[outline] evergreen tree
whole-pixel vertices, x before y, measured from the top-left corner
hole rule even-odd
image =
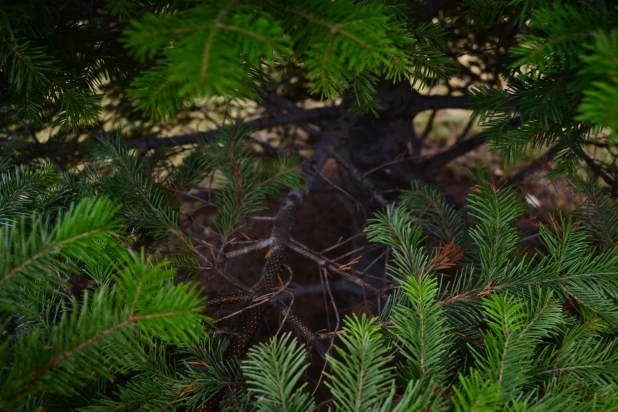
[[[405,1],[270,1],[176,0],[40,1],[0,2],[0,103],[2,107],[0,169],[0,316],[2,320],[0,407],[10,410],[229,410],[310,411],[327,407],[346,411],[610,410],[618,406],[618,211],[615,201],[618,185],[613,148],[618,122],[618,7],[611,2],[527,0]],[[359,234],[320,253],[291,237],[300,205],[324,184],[346,195],[342,202],[357,211]],[[568,175],[585,201],[573,215],[551,214],[530,237],[515,225],[531,212],[517,186],[523,174],[554,160],[553,177]],[[446,164],[488,141],[506,163],[520,162],[531,149],[550,148],[506,184],[480,169],[464,206],[454,204],[435,183]],[[325,332],[312,329],[293,301],[311,288],[298,280],[290,255],[299,255],[315,263],[328,316]],[[425,156],[427,137],[438,110],[473,108],[473,118],[451,147]],[[253,219],[282,196],[268,238],[242,240]],[[249,260],[255,251],[263,256],[261,275],[247,284],[228,270],[232,260]],[[362,295],[378,312],[344,315],[335,292]],[[230,283],[234,292],[207,297],[193,275],[205,271]],[[328,159],[335,159],[346,178],[334,183],[320,173]],[[275,128],[282,137],[280,148],[253,137],[253,132]],[[189,202],[198,201],[214,217],[204,225],[196,224]],[[279,320],[269,339],[257,339],[271,312],[280,312]],[[411,120],[427,109],[432,112],[426,131],[417,135]],[[333,258],[330,252],[348,241],[355,247]],[[211,128],[198,133],[191,121],[199,116]],[[475,118],[484,125],[481,134],[467,137]],[[440,85],[447,95],[427,92]],[[577,169],[585,164],[588,178]]]

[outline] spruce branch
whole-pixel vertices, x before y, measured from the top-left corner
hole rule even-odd
[[[136,369],[144,356],[143,345],[150,341],[150,337],[158,337],[170,343],[185,344],[196,341],[203,333],[202,321],[208,320],[196,310],[200,302],[199,291],[189,284],[174,285],[170,283],[174,272],[166,268],[164,262],[150,266],[144,255],[138,256],[126,251],[118,265],[118,288],[103,286],[93,293],[85,292],[80,305],[74,300],[71,310],[65,313],[48,338],[38,332],[28,337],[21,337],[12,347],[14,362],[6,373],[0,399],[3,405],[9,406],[29,395],[41,392],[53,394],[74,395],[82,380],[89,378],[93,370],[109,380],[113,373],[124,373]]]
[[[47,164],[42,167],[30,167],[20,166],[12,171],[6,171],[0,175],[0,226],[6,226],[11,222],[19,218],[20,216],[29,215],[42,200],[49,186],[59,183],[59,177],[50,166],[51,165]]]
[[[95,257],[99,246],[98,242],[111,242],[120,227],[120,222],[115,216],[118,209],[107,197],[98,199],[84,199],[78,205],[73,205],[64,213],[60,215],[56,224],[51,227],[49,219],[35,215],[29,223],[24,216],[13,227],[0,229],[2,244],[0,251],[1,262],[0,271],[0,280],[2,305],[4,310],[11,310],[10,295],[21,287],[33,286],[35,281],[57,283],[62,281],[53,275],[53,268],[65,269],[67,264],[55,258],[60,256],[69,259]],[[41,273],[52,276],[40,277]]]
[[[257,394],[258,402],[253,409],[258,410],[294,412],[299,411],[312,411],[315,405],[305,390],[307,382],[297,388],[300,378],[309,365],[304,363],[303,348],[298,343],[296,339],[292,338],[290,333],[286,333],[279,338],[273,338],[269,343],[257,345],[248,352],[248,359],[243,362],[241,366],[244,374],[248,378],[249,392]]]
[[[403,296],[395,307],[391,317],[393,324],[398,332],[393,335],[394,343],[407,360],[406,366],[400,368],[400,373],[405,376],[407,380],[412,380],[431,377],[434,382],[443,381],[450,368],[448,355],[452,342],[452,336],[446,324],[445,311],[437,300],[438,290],[438,283],[432,275],[424,275],[418,278],[412,276],[408,277],[402,287]]]
[[[379,327],[364,315],[360,318],[356,317],[344,319],[346,334],[341,335],[342,347],[336,347],[337,358],[329,355],[328,359],[332,369],[332,373],[327,373],[326,385],[331,389],[337,410],[348,411],[354,411],[365,408],[372,409],[377,407],[388,398],[393,379],[392,368],[387,366],[390,359],[387,346],[383,342],[379,333]]]

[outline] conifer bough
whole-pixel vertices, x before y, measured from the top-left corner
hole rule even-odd
[[[29,2],[0,4],[0,243],[0,314],[3,326],[0,347],[0,408],[15,410],[215,410],[308,411],[328,408],[344,411],[555,411],[602,411],[618,408],[618,211],[614,145],[618,96],[618,7],[607,1],[468,0],[461,2],[383,1],[222,1],[111,0]],[[447,163],[487,142],[508,162],[517,163],[534,149],[548,149],[505,184],[481,169],[471,171],[476,182],[463,205],[455,206],[435,183]],[[355,219],[355,235],[317,251],[291,235],[300,208],[313,191],[337,192]],[[530,212],[517,185],[552,161],[552,176],[568,176],[584,201],[574,213],[549,215],[529,237],[517,226]],[[442,109],[473,109],[473,118],[449,147],[427,156],[428,138]],[[294,298],[320,290],[329,320],[316,329]],[[282,197],[266,239],[246,239],[248,226],[272,201]],[[234,277],[234,262],[249,262],[254,251],[266,254],[259,278]],[[209,299],[193,276],[203,271],[232,287]],[[346,291],[369,309],[360,314],[344,311]],[[318,271],[320,284],[309,284],[295,256]],[[431,112],[426,129],[419,133],[411,123],[423,111]],[[338,180],[323,172],[329,158],[339,166]],[[261,131],[277,133],[278,145],[263,141]],[[195,117],[208,124],[208,132],[196,133]],[[268,311],[281,313],[278,323],[268,322]],[[275,327],[267,337],[259,332],[263,324]],[[586,164],[591,179],[575,173]],[[312,148],[304,160],[293,152]],[[475,119],[482,121],[482,131],[473,133]]]

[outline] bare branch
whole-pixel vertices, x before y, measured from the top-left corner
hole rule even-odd
[[[356,122],[357,118],[355,114],[346,111],[340,118],[332,129],[323,136],[316,150],[309,160],[304,164],[302,172],[305,182],[305,186],[299,189],[291,190],[284,199],[276,216],[271,233],[272,244],[259,281],[255,289],[255,294],[259,296],[270,292],[277,285],[278,277],[285,265],[285,250],[290,241],[290,233],[297,211],[307,195],[312,184],[319,174],[324,164],[340,140],[347,135],[350,127]],[[267,310],[266,305],[261,305],[245,312],[240,324],[240,331],[239,336],[233,338],[225,354],[226,358],[239,358],[244,356],[250,345],[258,329]]]

